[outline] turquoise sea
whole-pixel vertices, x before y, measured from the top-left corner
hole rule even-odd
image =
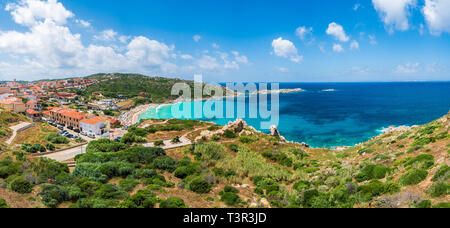
[[[383,130],[390,126],[417,125],[425,124],[443,116],[450,111],[450,82],[405,82],[403,83],[280,83],[280,89],[303,88],[303,92],[287,94],[280,94],[279,102],[280,118],[278,129],[287,140],[307,143],[314,147],[324,147],[351,146],[368,140],[377,135],[381,134]],[[173,117],[171,113],[172,105],[167,105],[153,108],[141,115],[139,119],[165,119]],[[250,125],[261,131],[260,122],[266,120],[259,118],[248,118],[249,100],[247,97],[246,107],[247,115],[244,119]],[[197,119],[215,122],[220,125],[224,125],[236,118],[210,119],[203,117]],[[204,102],[190,102],[175,105],[179,106],[188,105],[192,107],[196,104],[204,104]],[[223,103],[225,108],[227,104],[226,98]],[[238,102],[235,102],[235,110]],[[267,129],[262,132],[269,132]]]

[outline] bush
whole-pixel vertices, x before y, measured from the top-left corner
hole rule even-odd
[[[441,202],[437,204],[432,207],[433,208],[450,208],[450,203],[448,202]]]
[[[224,192],[221,197],[221,201],[225,202],[226,205],[230,206],[234,206],[240,202],[240,198],[239,197],[236,193],[232,192]]]
[[[139,181],[132,179],[124,179],[119,182],[119,185],[120,189],[126,192],[130,192],[134,190],[134,189],[139,183]]]
[[[174,171],[174,176],[178,178],[183,179],[190,175],[199,174],[201,170],[200,165],[195,163],[191,163],[191,164],[185,166],[179,167]]]
[[[224,188],[224,192],[239,193],[239,190],[238,189],[231,186],[225,186]]]
[[[229,149],[234,152],[238,152],[239,150],[238,146],[235,144],[231,144],[230,146],[229,144]]]
[[[59,204],[65,201],[69,200],[69,192],[65,189],[59,186],[53,185],[46,185],[42,187],[42,191],[38,194],[40,195],[45,206],[52,208],[56,208]]]
[[[31,193],[33,189],[33,185],[22,177],[18,177],[12,181],[11,184],[11,190],[12,190],[21,194]]]
[[[252,143],[256,141],[257,141],[257,139],[253,137],[247,136],[241,136],[239,140],[241,143],[248,144]]]
[[[196,177],[198,178],[194,178],[189,184],[189,189],[194,192],[200,194],[204,194],[209,193],[211,189],[211,185],[204,179],[200,177]]]
[[[417,184],[425,180],[428,175],[428,172],[424,170],[415,169],[403,175],[399,178],[399,183],[404,186],[413,185]]]
[[[448,195],[450,187],[450,185],[446,183],[440,182],[436,182],[429,188],[427,192],[429,193],[431,197],[439,197],[444,195]]]
[[[52,133],[48,135],[47,135],[45,139],[49,142],[55,144],[68,144],[70,142],[67,138],[56,133]]]
[[[159,157],[153,160],[152,165],[156,168],[163,170],[166,170],[173,173],[176,168],[176,160],[171,157],[167,156],[161,156],[163,157]]]
[[[154,146],[156,147],[160,147],[165,146],[164,142],[161,140],[154,142]]]
[[[159,207],[162,208],[186,208],[187,206],[185,204],[183,199],[175,197],[170,197],[165,200],[161,201]]]
[[[56,148],[55,147],[53,144],[50,143],[46,145],[46,149],[50,151],[55,151]]]
[[[388,167],[379,165],[369,165],[365,167],[357,174],[356,180],[359,182],[376,179],[382,179],[386,177],[386,175],[390,170]]]
[[[181,143],[180,138],[181,137],[177,136],[171,140],[171,143],[176,144]]]
[[[129,197],[125,200],[119,205],[119,208],[154,208],[154,207],[158,200],[155,195],[155,194],[151,192],[148,190],[139,190],[137,193]]]
[[[9,208],[5,200],[1,198],[0,199],[0,209],[5,208]]]
[[[230,138],[228,139],[237,138],[237,134],[234,132],[228,129],[226,130],[225,130],[224,134],[225,138]]]
[[[415,208],[431,208],[432,203],[431,202],[430,200],[424,200],[419,203],[415,205]]]
[[[435,181],[440,181],[438,180],[444,181],[448,180],[450,177],[450,167],[446,164],[445,164],[441,166],[434,176],[432,180]]]
[[[360,150],[359,149],[358,154],[362,155],[365,154],[370,154],[376,151],[375,150],[375,149],[368,148],[364,148]]]
[[[88,153],[105,152],[117,152],[125,149],[128,147],[123,143],[122,143],[107,139],[98,139],[100,140],[90,141],[86,149],[87,154]]]
[[[191,147],[190,152],[198,158],[200,159],[207,160],[220,160],[225,157],[226,151],[225,147],[220,144],[214,143],[197,143],[199,144],[195,144]]]
[[[422,154],[420,155],[416,156],[418,157],[411,158],[404,163],[404,166],[408,169],[412,168],[421,169],[428,169],[434,166],[434,156],[429,154]]]
[[[100,186],[100,187],[95,193],[96,196],[103,199],[119,199],[123,197],[124,195],[124,193],[119,190],[116,185],[112,184],[104,184]]]

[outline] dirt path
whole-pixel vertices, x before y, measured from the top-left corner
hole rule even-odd
[[[69,149],[54,153],[41,156],[44,157],[49,158],[55,160],[59,162],[61,162],[75,158],[77,155],[86,153],[86,149],[87,145],[82,145],[84,146],[81,146]]]

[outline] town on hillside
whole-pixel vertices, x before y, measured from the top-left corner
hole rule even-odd
[[[98,79],[75,78],[70,79],[51,81],[19,82],[15,80],[10,82],[0,82],[0,107],[6,111],[25,115],[34,122],[47,122],[51,125],[58,128],[64,136],[72,139],[83,138],[81,139],[109,138],[115,135],[110,126],[120,126],[120,122],[114,114],[119,108],[116,104],[120,101],[111,99],[104,99],[100,93],[92,94],[100,99],[84,101],[79,92],[99,82]]]

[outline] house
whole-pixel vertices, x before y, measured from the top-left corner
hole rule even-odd
[[[26,110],[26,105],[19,99],[13,97],[9,97],[2,100],[0,100],[0,107],[1,107],[7,111],[10,111],[18,113],[24,113]]]
[[[33,100],[29,100],[26,104],[26,109],[37,110],[35,111],[40,111],[41,108],[37,101]]]
[[[27,109],[26,112],[26,116],[33,120],[34,121],[40,120],[41,116],[42,115],[38,112],[32,109]]]
[[[107,118],[101,117],[96,116],[98,117],[87,118],[89,119],[84,119],[80,121],[80,129],[82,132],[95,134],[96,135],[102,135],[107,132],[106,128],[108,120]]]
[[[71,127],[75,129],[80,129],[80,121],[84,119],[88,116],[88,114],[75,111],[75,110],[64,107],[60,107],[62,108],[53,108],[50,110],[50,116],[51,120],[59,123],[68,127]]]

